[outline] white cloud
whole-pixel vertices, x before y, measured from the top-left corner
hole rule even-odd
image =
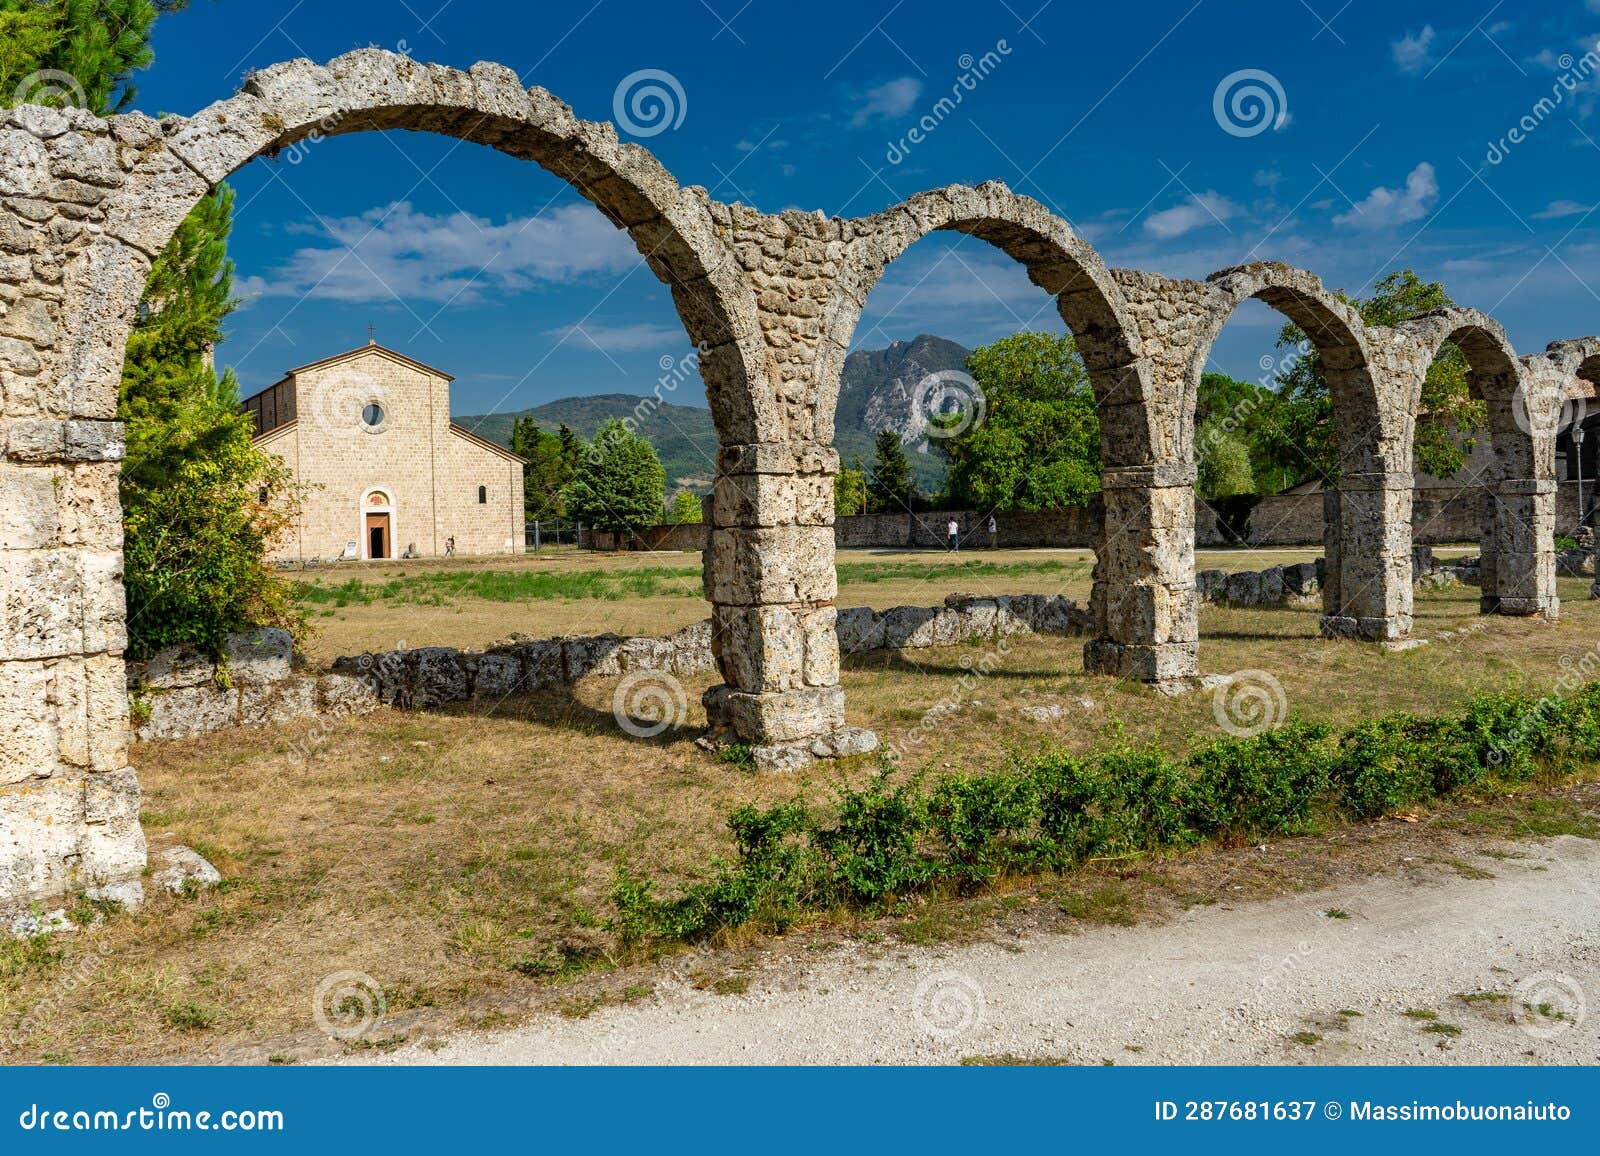
[[[1378,186],[1349,211],[1333,217],[1334,224],[1370,230],[1383,229],[1421,219],[1438,196],[1439,190],[1434,168],[1428,162],[1421,162],[1409,173],[1403,190]]]
[[[1566,199],[1559,199],[1552,202],[1544,209],[1531,215],[1532,219],[1545,220],[1555,220],[1584,214],[1592,211],[1596,206],[1583,204],[1578,202]],[[1599,4],[1600,0],[1592,0]]]
[[[1281,182],[1283,175],[1279,170],[1259,170],[1254,174],[1253,181],[1256,186],[1275,191]]]
[[[593,322],[581,322],[544,331],[546,336],[569,343],[586,344],[606,353],[635,352],[643,350],[674,351],[690,343],[683,328],[643,323],[615,325]]]
[[[859,128],[874,120],[893,120],[903,115],[911,109],[922,92],[923,86],[919,79],[907,76],[895,79],[867,90],[863,103],[855,110],[850,122],[852,127]]]
[[[1203,193],[1193,195],[1180,204],[1152,214],[1145,219],[1143,228],[1146,233],[1160,240],[1174,239],[1205,225],[1222,222],[1239,212],[1238,206],[1214,190],[1209,190]]]
[[[1431,24],[1427,24],[1417,33],[1413,34],[1409,32],[1400,39],[1391,43],[1390,47],[1391,55],[1395,65],[1401,72],[1413,74],[1421,72],[1430,62],[1430,53],[1432,44],[1437,35]]]
[[[488,293],[522,292],[545,284],[568,284],[589,276],[625,273],[642,260],[629,239],[588,205],[562,205],[532,217],[512,217],[500,224],[462,212],[437,215],[417,212],[408,202],[398,202],[354,216],[326,219],[292,230],[322,237],[328,243],[299,248],[267,275],[242,279],[238,286],[244,295],[302,297],[358,302],[393,301],[473,301]]]

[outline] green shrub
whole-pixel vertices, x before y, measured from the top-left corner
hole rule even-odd
[[[945,872],[968,888],[991,882],[1000,871],[1028,861],[1028,842],[1037,809],[1036,783],[1031,777],[1010,770],[983,776],[957,775],[942,780],[929,799],[928,812],[931,831],[940,840],[946,859]]]
[[[1295,721],[1253,737],[1221,739],[1192,751],[1187,763],[1195,779],[1196,808],[1192,821],[1196,829],[1208,835],[1285,831],[1301,829],[1309,818],[1314,801],[1327,790],[1333,763],[1326,726]]]
[[[1054,753],[1039,758],[1023,771],[1032,779],[1037,811],[1037,832],[1032,856],[1038,866],[1050,869],[1062,869],[1097,855],[1114,842],[1113,817],[1108,815],[1105,805],[1109,792],[1104,776],[1098,765],[1069,755]]]
[[[926,793],[918,777],[895,784],[888,763],[862,788],[838,787],[831,824],[821,825],[801,798],[769,808],[741,807],[728,816],[737,857],[711,862],[711,877],[670,902],[655,899],[651,884],[620,869],[611,895],[618,914],[611,924],[627,945],[651,938],[695,940],[752,922],[781,931],[806,911],[839,903],[871,910],[951,882],[963,889],[980,888],[1008,869],[1060,870],[1096,858],[1130,857],[1215,836],[1238,836],[1303,829],[1319,800],[1331,799],[1362,818],[1374,818],[1477,783],[1492,773],[1499,779],[1525,778],[1558,760],[1600,760],[1600,681],[1565,696],[1535,699],[1515,691],[1475,696],[1456,716],[1420,717],[1402,712],[1359,723],[1332,745],[1328,727],[1297,721],[1249,738],[1225,738],[1198,747],[1180,764],[1156,748],[1116,748],[1089,760],[1057,752],[1012,761],[990,775],[947,775]]]
[[[861,791],[842,785],[837,792],[835,825],[815,831],[811,840],[825,861],[826,881],[831,892],[844,901],[870,906],[917,890],[934,875],[933,865],[917,854],[917,840],[928,827],[928,802],[917,779],[893,787],[888,780],[892,769],[885,765]]]
[[[1374,818],[1428,799],[1446,783],[1450,788],[1481,777],[1482,769],[1471,756],[1469,747],[1456,721],[1448,718],[1427,719],[1402,712],[1360,723],[1343,737],[1331,775],[1344,806],[1360,818]]]

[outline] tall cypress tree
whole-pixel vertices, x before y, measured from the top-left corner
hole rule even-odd
[[[130,649],[137,652],[180,641],[218,648],[227,631],[260,624],[297,625],[284,585],[264,565],[266,547],[293,510],[288,477],[280,463],[253,447],[251,422],[237,411],[237,383],[231,371],[217,376],[212,353],[224,336],[223,321],[236,306],[226,248],[233,206],[232,192],[223,185],[199,202],[153,265],[128,344],[117,416],[127,423],[128,445],[121,485]],[[150,34],[158,17],[185,8],[185,0],[0,0],[0,99],[82,104],[100,116],[124,111],[135,98],[132,76],[153,62]]]
[[[909,462],[904,452],[900,436],[893,428],[879,431],[875,444],[875,459],[868,489],[869,505],[873,512],[901,512],[909,510],[915,497],[914,485]]]

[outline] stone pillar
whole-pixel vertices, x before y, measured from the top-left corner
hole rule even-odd
[[[1517,616],[1541,615],[1552,619],[1559,615],[1554,548],[1556,482],[1552,479],[1504,479],[1494,484],[1490,496],[1492,520],[1487,521],[1483,555],[1481,612]]]
[[[1175,683],[1197,675],[1198,594],[1194,576],[1194,467],[1185,464],[1111,468],[1102,476],[1104,516],[1096,540],[1096,560],[1091,604],[1096,636],[1084,646],[1086,672],[1132,678],[1159,684]]]
[[[1337,485],[1337,492],[1325,498],[1325,547],[1327,560],[1321,630],[1326,636],[1388,641],[1402,638],[1411,631],[1413,619],[1411,543],[1412,480],[1409,473],[1344,473]]]
[[[136,899],[145,858],[136,776],[128,766],[128,706],[123,659],[125,632],[118,470],[125,438],[114,414],[126,324],[149,264],[103,232],[104,202],[122,178],[107,125],[79,109],[21,108],[0,112],[0,419],[0,917],[96,888],[128,902]]]
[[[833,507],[833,483],[839,467],[837,450],[818,444],[768,444],[722,446],[719,455],[705,568],[706,595],[713,605],[713,651],[726,684],[710,688],[704,699],[711,727],[751,746],[759,767],[778,770],[798,769],[816,756],[861,753],[877,745],[872,734],[845,728],[836,631]]]

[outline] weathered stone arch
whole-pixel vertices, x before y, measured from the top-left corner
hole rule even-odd
[[[1099,407],[1102,450],[1103,518],[1097,538],[1094,595],[1095,638],[1084,647],[1085,666],[1092,671],[1163,683],[1193,675],[1197,609],[1193,577],[1192,470],[1179,460],[1169,406],[1153,392],[1141,337],[1118,285],[1091,246],[1045,207],[996,181],[975,187],[953,186],[920,194],[877,214],[843,223],[839,270],[823,313],[820,349],[810,372],[818,436],[830,439],[843,364],[868,295],[889,265],[918,240],[937,230],[958,231],[984,240],[1022,264],[1032,282],[1052,296],[1083,357]]]
[[[1554,474],[1554,427],[1540,432],[1532,419],[1543,403],[1528,394],[1534,378],[1522,365],[1499,323],[1476,310],[1452,307],[1426,313],[1394,327],[1396,338],[1410,344],[1414,355],[1406,359],[1404,379],[1413,387],[1406,408],[1412,433],[1421,407],[1421,389],[1429,368],[1447,342],[1460,349],[1467,363],[1469,390],[1486,406],[1487,430],[1495,463],[1482,481],[1485,488],[1480,550],[1481,612],[1554,617],[1559,613],[1553,549],[1539,549],[1539,539],[1553,541],[1556,485]]]
[[[830,437],[843,363],[868,296],[890,264],[917,241],[936,231],[960,232],[988,242],[1022,265],[1031,281],[1055,299],[1059,315],[1073,334],[1102,407],[1126,405],[1146,416],[1150,411],[1149,387],[1141,368],[1142,348],[1119,289],[1092,246],[1075,235],[1069,224],[1030,198],[1013,193],[1000,181],[972,187],[954,186],[919,194],[880,213],[847,222],[845,248],[824,317],[824,340],[813,368],[819,431]],[[1118,441],[1115,465],[1152,464],[1164,447],[1148,419],[1131,422],[1132,443]]]
[[[867,295],[889,263],[926,232],[948,228],[980,237],[1014,257],[1055,300],[1089,366],[1105,430],[1104,525],[1096,547],[1095,638],[1084,650],[1089,669],[1156,682],[1181,681],[1195,672],[1196,602],[1193,578],[1194,400],[1207,349],[1238,302],[1256,296],[1288,314],[1317,342],[1335,397],[1345,464],[1328,506],[1328,631],[1389,639],[1410,628],[1411,441],[1422,377],[1439,341],[1454,339],[1470,354],[1477,389],[1499,406],[1516,371],[1510,414],[1525,410],[1535,434],[1510,446],[1496,498],[1524,500],[1529,514],[1496,520],[1498,610],[1555,610],[1541,589],[1553,529],[1540,504],[1553,480],[1553,417],[1575,375],[1600,376],[1600,339],[1563,342],[1516,362],[1496,325],[1461,310],[1390,329],[1369,329],[1310,274],[1266,262],[1223,271],[1204,283],[1105,269],[1091,248],[1043,207],[996,184],[940,189],[858,221],[793,210],[771,215],[679,186],[649,154],[494,64],[460,71],[363,50],[321,66],[298,60],[253,75],[240,93],[190,118],[109,117],[32,106],[0,111],[0,910],[88,886],[136,881],[144,861],[137,780],[129,766],[118,470],[123,434],[113,417],[126,339],[151,263],[186,213],[214,184],[252,159],[321,135],[401,128],[447,134],[534,161],[568,182],[629,234],[672,295],[693,341],[721,440],[705,575],[723,684],[707,693],[708,717],[753,745],[769,768],[872,748],[873,737],[845,726],[836,634],[831,442],[839,372]],[[1533,558],[1531,602],[1507,585],[1512,555]]]
[[[562,179],[632,238],[654,274],[667,285],[690,338],[697,348],[714,418],[725,442],[768,441],[779,434],[769,391],[756,387],[765,370],[753,294],[718,234],[704,197],[683,188],[647,149],[619,141],[614,125],[576,119],[571,108],[540,88],[527,89],[509,67],[479,63],[466,72],[365,48],[320,65],[299,59],[252,74],[240,92],[190,117],[160,121],[160,136],[132,168],[120,189],[106,201],[105,235],[132,247],[133,253],[100,252],[79,283],[86,291],[121,297],[141,277],[140,262],[158,254],[191,207],[211,188],[251,161],[311,139],[357,132],[402,129],[440,134],[478,143],[538,165]],[[68,361],[98,370],[120,362],[117,334],[82,335],[69,345]],[[119,261],[132,267],[125,273],[110,268]]]

